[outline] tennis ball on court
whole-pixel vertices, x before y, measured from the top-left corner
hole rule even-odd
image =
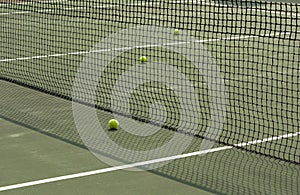
[[[108,123],[108,125],[110,129],[114,129],[114,130],[118,129],[119,125],[119,122],[115,119],[111,119]]]
[[[174,32],[175,35],[178,35],[179,33],[179,29],[175,29]]]
[[[141,56],[140,58],[140,62],[143,63],[147,62],[147,57],[145,56]]]

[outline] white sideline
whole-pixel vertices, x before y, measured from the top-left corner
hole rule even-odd
[[[39,13],[54,12],[57,10],[53,9],[40,9],[42,10],[37,10],[33,12],[34,11],[26,11],[12,12],[8,12],[0,13],[0,17],[2,15],[6,15],[23,14]],[[139,5],[141,6],[145,6],[149,4],[153,5],[154,4],[158,4],[158,2],[154,3],[155,2],[146,2],[148,3],[138,2],[140,3],[126,4],[126,6],[135,6]],[[86,9],[88,8],[84,6],[80,6],[82,7],[77,7],[61,8],[61,10],[79,10]],[[89,8],[106,8],[119,7],[119,5],[105,5],[103,6],[97,6],[87,7]]]
[[[119,48],[107,49],[96,50],[90,51],[85,51],[75,52],[56,54],[52,54],[37,56],[24,57],[8,59],[0,59],[0,62],[23,61],[24,60],[38,59],[52,57],[57,57],[71,55],[82,55],[92,53],[98,53],[105,52],[122,50],[126,50],[140,48],[156,47],[169,46],[173,45],[188,44],[192,42],[173,42],[175,43],[157,44],[149,45],[145,45],[130,47]],[[198,40],[193,41],[196,43],[215,42],[229,40],[248,39],[262,37],[274,37],[284,35],[288,35],[300,33],[300,31],[295,31],[297,32],[279,32],[270,34],[266,34],[243,36],[237,36],[221,38],[212,39]]]
[[[49,183],[66,180],[77,178],[94,175],[104,173],[127,169],[132,168],[140,167],[152,164],[168,161],[172,160],[181,159],[193,156],[206,154],[231,149],[234,147],[232,146],[223,146],[225,147],[221,147],[210,149],[189,153],[173,156],[156,159],[140,162],[124,165],[113,167],[96,170],[85,172],[67,175],[50,178],[39,180],[23,183],[0,187],[0,192],[10,190],[22,188],[32,186]],[[275,137],[265,138],[260,140],[256,140],[242,143],[234,144],[234,146],[239,147],[263,143],[266,142],[294,137],[299,136],[300,132],[294,132],[296,133],[291,133]]]
[[[10,3],[2,3],[0,4],[0,8],[4,6],[19,5],[24,5],[39,4],[50,3],[54,3],[67,1],[69,0],[50,0],[48,1],[39,1],[41,2],[37,1],[24,2],[12,3],[14,4]]]
[[[253,9],[246,8],[246,9],[247,10],[257,12],[261,12],[278,15],[290,16],[299,17],[300,15],[300,14],[294,13],[285,12],[279,11],[272,11],[260,9],[257,8]],[[172,1],[172,3],[191,3],[196,4],[200,3],[206,5],[216,6],[221,7],[228,7],[227,5],[212,3],[207,2],[204,0],[179,0],[175,1]],[[38,12],[39,13],[53,12],[57,10],[54,9],[42,9],[34,12],[30,11],[9,12],[4,13],[0,13],[0,16],[3,15],[26,14],[29,14]],[[138,1],[137,3],[127,4],[125,5],[128,6],[135,6],[137,5],[144,6],[156,4],[158,4],[161,2],[150,2],[148,1],[147,3],[141,2]],[[83,6],[81,7],[78,6],[76,7],[62,8],[62,10],[78,10],[85,9],[87,8]],[[93,6],[89,8],[102,8],[119,7],[119,5],[109,5],[107,6]],[[0,8],[3,5],[11,5],[9,4],[0,4]],[[241,9],[245,9],[245,8],[242,8],[236,7],[234,8]],[[29,4],[27,3],[17,3],[20,4]],[[38,2],[31,2],[34,3],[38,3]],[[44,2],[40,2],[39,3],[43,3]]]

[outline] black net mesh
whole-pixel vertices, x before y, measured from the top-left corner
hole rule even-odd
[[[162,146],[178,134],[187,138],[190,142],[184,151],[189,152],[199,151],[203,140],[207,140],[206,150],[213,143],[217,147],[233,147],[220,155],[210,154],[202,158],[197,156],[185,161],[181,159],[166,167],[158,168],[155,172],[204,188],[214,188],[214,193],[272,193],[274,183],[279,183],[281,192],[299,192],[298,176],[294,172],[299,171],[297,166],[300,162],[299,131],[299,87],[300,5],[294,2],[272,1],[229,1],[207,0],[203,1],[167,0],[139,1],[128,0],[118,1],[93,0],[79,1],[2,1],[0,3],[0,66],[1,90],[0,115],[4,118],[21,124],[79,146],[95,150],[119,161],[134,162],[141,160],[134,155],[124,159],[121,151],[116,151],[108,145],[104,152],[99,139],[93,129],[98,129],[86,118],[80,116],[85,125],[85,131],[78,130],[78,119],[74,113],[74,105],[84,105],[86,109],[95,108],[99,122],[105,128],[108,119],[118,117],[121,122],[121,129],[115,132],[105,130],[108,137],[124,149],[139,151],[148,151]],[[270,180],[264,180],[264,186],[260,186],[260,182],[246,178],[250,174],[261,174]],[[268,174],[269,163],[281,170],[273,175]],[[245,178],[235,183],[231,181],[234,174]],[[252,166],[260,167],[260,172],[252,173]],[[240,166],[237,170],[226,168],[235,166],[240,160]],[[284,184],[277,177],[290,178]],[[175,154],[176,147],[169,150],[170,156]],[[147,62],[140,61],[140,56],[146,56]],[[184,143],[185,138],[181,138],[179,145]],[[190,168],[185,170],[186,162]],[[231,175],[229,180],[225,175]]]

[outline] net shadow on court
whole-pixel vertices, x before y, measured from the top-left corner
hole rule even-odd
[[[299,140],[299,44],[300,40],[299,19],[299,4],[286,2],[256,1],[173,1],[161,0],[145,2],[131,1],[100,2],[91,0],[83,2],[70,1],[22,4],[0,4],[0,26],[3,31],[0,35],[0,41],[4,44],[0,49],[1,108],[0,117],[69,143],[124,163],[136,162],[138,156],[130,156],[126,159],[119,158],[124,154],[107,145],[104,151],[100,150],[102,139],[97,139],[94,126],[86,128],[86,134],[81,132],[75,122],[72,101],[86,105],[86,109],[95,107],[98,121],[103,127],[112,118],[121,116],[127,119],[120,125],[137,134],[141,132],[140,125],[163,128],[149,136],[132,135],[121,128],[119,131],[104,131],[109,138],[123,148],[135,151],[150,151],[167,143],[176,135],[180,135],[184,138],[191,137],[191,142],[183,152],[188,153],[200,150],[202,141],[212,142],[215,148],[230,146],[230,149],[200,156],[178,159],[151,172],[217,193],[232,194],[250,193],[257,194],[292,194],[299,191],[299,180],[298,176],[300,159]],[[222,121],[214,110],[226,112],[226,120]],[[138,61],[141,55],[147,55],[149,61],[143,64]],[[99,46],[99,41],[114,35],[113,41],[108,41]],[[202,67],[198,69],[194,59],[200,59]],[[87,67],[78,73],[83,62],[87,62]],[[74,83],[79,80],[76,93],[74,98]],[[109,64],[102,71],[100,61]],[[205,130],[214,125],[215,131],[208,132]],[[146,65],[156,65],[154,71]],[[183,138],[177,144],[186,144]],[[184,113],[180,108],[186,103]],[[179,30],[180,34],[174,34],[175,29]],[[118,99],[114,102],[110,101],[112,97]],[[118,81],[121,87],[115,88]],[[130,86],[136,86],[132,92]],[[170,148],[170,154],[176,149]],[[147,82],[139,83],[146,78]],[[88,117],[82,121],[90,121]]]

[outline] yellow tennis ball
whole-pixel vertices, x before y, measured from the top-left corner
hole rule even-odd
[[[175,29],[174,32],[175,35],[179,35],[179,29]]]
[[[108,123],[108,125],[110,129],[116,129],[114,130],[118,129],[119,125],[119,122],[115,119],[111,119]]]
[[[145,56],[141,56],[140,58],[140,62],[143,63],[147,62],[147,57]]]

